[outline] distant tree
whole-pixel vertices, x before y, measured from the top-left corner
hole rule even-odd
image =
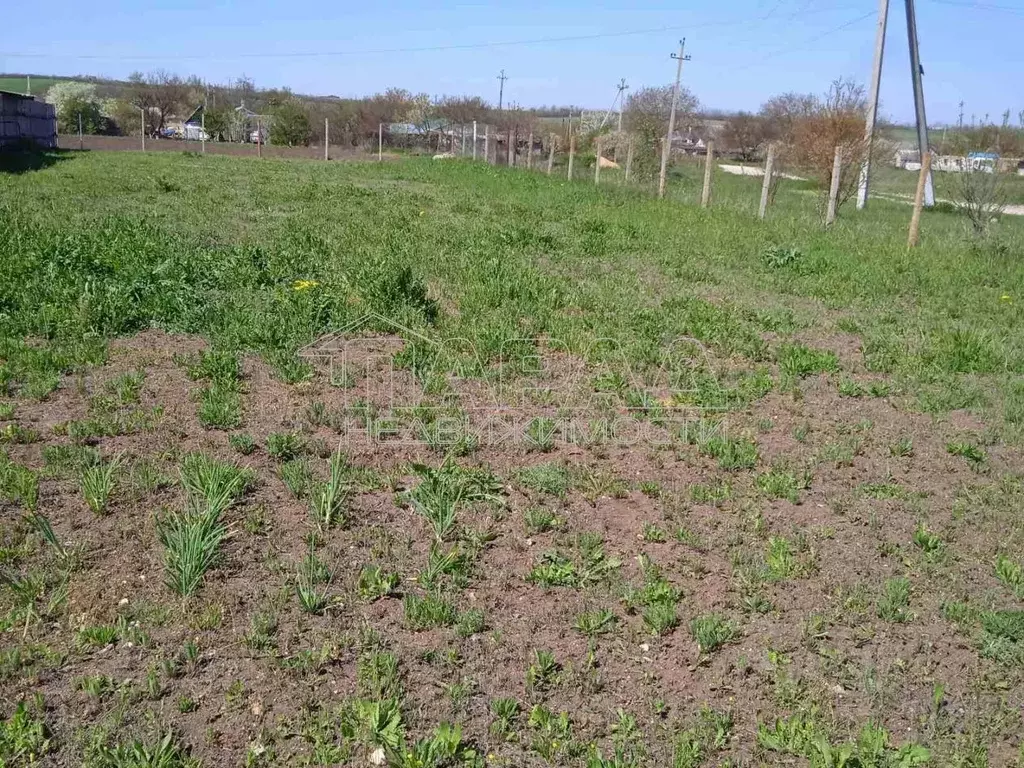
[[[136,71],[129,76],[128,97],[132,104],[147,111],[147,131],[151,130],[155,131],[163,128],[168,118],[174,114],[185,102],[188,96],[189,88],[181,78],[161,70],[144,74]]]
[[[405,119],[425,132],[428,128],[431,121],[435,116],[434,106],[429,95],[425,93],[413,95],[409,103]]]
[[[800,121],[810,116],[819,106],[819,98],[812,94],[800,94],[789,92],[771,98],[761,106],[759,114],[765,125],[766,136],[770,139],[788,145],[793,143],[793,133],[795,125]]]
[[[309,118],[302,104],[293,98],[282,103],[273,110],[269,136],[271,143],[290,146],[308,145],[311,135],[311,128]]]
[[[667,131],[673,95],[673,86],[643,87],[629,95],[624,112],[624,128],[634,136],[634,161],[633,168],[638,178],[651,177],[657,172],[661,150],[661,142]],[[676,113],[676,127],[696,123],[699,101],[688,89],[681,88]]]
[[[553,105],[546,105],[537,107],[531,111],[538,117],[567,117],[571,115],[579,116],[583,111],[583,107],[572,105],[561,106]]]
[[[393,88],[374,95],[363,102],[360,108],[360,122],[362,133],[366,136],[376,135],[379,125],[383,123],[406,122],[411,111],[414,97],[410,92],[403,89]]]
[[[227,107],[205,108],[204,126],[207,133],[211,138],[218,140],[223,140],[229,138],[233,110]]]
[[[673,96],[673,86],[643,87],[628,97],[624,114],[624,124],[629,131],[646,137],[655,138],[662,137],[666,134]],[[686,89],[681,87],[676,113],[676,127],[697,122],[697,112],[699,108],[699,99]]]
[[[465,125],[475,120],[482,121],[487,119],[491,110],[490,106],[480,97],[458,96],[444,96],[435,103],[435,113],[450,125]]]
[[[359,144],[360,132],[360,101],[352,99],[343,99],[336,101],[328,102],[325,106],[324,114],[329,120],[330,131],[331,135],[330,140],[333,144],[353,146]]]
[[[141,123],[140,110],[136,105],[124,99],[107,99],[102,106],[102,112],[108,122],[108,126],[111,132],[117,135],[136,135],[140,132]]]
[[[721,138],[725,149],[735,153],[744,161],[751,161],[756,157],[763,144],[769,139],[769,132],[765,121],[761,118],[746,112],[740,112],[726,119]]]
[[[77,133],[79,129],[79,115],[83,133],[90,134],[106,133],[108,129],[108,121],[103,115],[101,102],[96,93],[96,85],[89,83],[67,81],[55,83],[46,94],[46,101],[54,105],[58,123],[58,133]]]
[[[843,152],[837,200],[837,209],[852,197],[857,187],[861,166],[868,148],[864,138],[864,131],[867,103],[862,86],[847,80],[835,80],[823,98],[815,99],[809,113],[795,120],[791,130],[794,162],[818,178],[822,194],[820,196],[822,215],[830,184],[836,147],[841,147]]]
[[[975,235],[982,236],[986,234],[993,219],[1003,212],[1007,203],[1007,192],[1004,174],[999,172],[995,167],[977,167],[969,164],[960,172],[954,174],[955,180],[953,187],[953,202],[956,207],[968,220]]]

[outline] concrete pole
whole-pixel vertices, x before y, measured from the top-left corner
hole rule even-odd
[[[382,160],[383,133],[383,123],[380,123],[378,133],[378,161],[381,162]]]
[[[929,151],[928,132],[922,78],[923,69],[920,62],[919,43],[917,33],[916,16],[914,6],[914,0],[905,0],[911,66],[919,149],[922,165],[924,165],[924,157]],[[924,201],[924,206],[931,208],[934,204],[934,192],[931,173],[929,164],[929,171],[925,180]]]
[[[776,149],[774,143],[770,143],[768,149],[761,193],[758,217],[763,220],[766,215],[769,200],[769,196],[774,170],[775,153]]]
[[[714,142],[709,140],[707,143],[705,161],[704,176],[701,203],[701,208],[708,208],[710,204],[712,180],[712,172],[714,164]]]
[[[842,166],[842,157],[843,151],[841,146],[837,145],[835,148],[833,164],[825,220],[825,226],[829,227],[835,222]]]
[[[262,156],[262,123],[261,118],[258,118],[257,131],[257,154],[260,159]]]
[[[324,124],[325,128],[324,151],[324,160],[327,161],[329,160],[329,119],[325,117]]]
[[[204,105],[203,112],[201,116],[201,141],[202,153],[205,154],[206,137],[205,126],[205,112],[206,106]]]
[[[79,111],[78,116],[78,122],[79,144],[79,149],[84,150],[83,126],[81,113]]]
[[[628,183],[630,181],[634,154],[634,140],[631,134],[628,141],[626,161],[624,176],[624,181]]]
[[[472,149],[472,157],[475,161],[477,158],[477,122],[475,119],[473,122],[472,138],[473,140]]]
[[[931,153],[926,153],[922,158],[921,167],[915,197],[913,211],[908,234],[908,247],[915,247],[919,240],[920,220],[926,191],[927,181],[930,177],[931,163]]]
[[[602,147],[602,141],[601,137],[597,137],[595,141],[595,164],[594,181],[597,186],[600,182],[601,159]]]
[[[573,178],[574,162],[576,141],[575,140],[575,135],[570,135],[569,142],[569,153],[567,177],[570,182]]]
[[[877,120],[878,103],[884,52],[889,0],[879,0],[879,13],[877,26],[872,78],[869,95],[864,144],[864,157],[860,173],[856,206],[858,210],[866,206],[868,198],[871,154],[874,130]]]
[[[685,43],[685,37],[680,43],[679,55],[672,54],[677,60],[677,73],[673,93],[667,135],[662,148],[662,155],[659,175],[658,198],[664,197],[666,184],[668,162],[670,158],[672,138],[674,132],[677,104],[680,92],[680,85],[683,61],[688,58],[684,55]]]
[[[533,133],[531,130],[528,135],[527,144],[528,144],[526,160],[526,166],[527,170],[532,169],[533,147]]]
[[[547,166],[547,175],[552,175],[555,151],[555,134],[551,134]]]
[[[509,167],[513,167],[515,160],[515,151],[513,141],[513,131],[510,127],[507,133],[506,164]]]
[[[141,126],[141,137],[142,151],[145,152],[146,151],[145,140],[145,132],[146,128],[145,119],[145,109],[140,106]]]

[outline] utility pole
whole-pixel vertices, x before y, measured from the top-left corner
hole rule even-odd
[[[617,87],[617,93],[603,119],[599,127],[599,130],[604,127],[615,108],[624,90],[628,88],[624,79],[621,79]],[[619,121],[618,130],[621,131],[622,110],[620,104],[619,111]]]
[[[26,95],[31,97],[31,75],[27,73],[26,78]]]
[[[876,36],[872,80],[870,89],[865,132],[865,153],[860,174],[856,205],[857,209],[863,209],[868,201],[870,167],[873,135],[877,119],[878,105],[889,4],[889,0],[879,0],[879,12]]]
[[[504,69],[502,69],[497,79],[499,79],[500,83],[499,94],[499,107],[498,105],[499,112],[503,109],[503,95],[504,83],[508,78],[505,73]]]
[[[624,91],[630,87],[626,83],[625,79],[623,77],[618,85],[619,95],[619,108],[618,117],[617,132],[621,135],[622,128],[624,105]]]
[[[925,156],[929,151],[927,123],[922,78],[923,70],[921,66],[914,0],[905,0],[908,34],[908,40],[914,97],[920,158],[924,168]],[[925,181],[923,205],[930,208],[934,205],[934,192],[931,172],[929,167]]]
[[[679,54],[672,53],[671,57],[677,60],[677,73],[673,93],[667,135],[662,149],[662,153],[659,179],[658,194],[659,198],[664,197],[668,162],[671,151],[671,144],[674,131],[677,105],[680,93],[680,85],[683,62],[690,59],[689,55],[684,55],[685,45],[685,38],[679,42]]]
[[[959,102],[958,124],[958,128],[961,132],[963,128],[964,108],[964,101],[961,99]]]

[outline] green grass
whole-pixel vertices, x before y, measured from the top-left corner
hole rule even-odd
[[[2,76],[0,79],[0,90],[9,91],[21,94],[26,93],[26,89],[30,86],[25,77],[20,77]],[[42,77],[32,76],[30,84],[32,96],[43,96],[50,87],[58,82],[63,82],[66,78]]]
[[[690,629],[693,639],[697,642],[700,653],[705,654],[712,653],[739,636],[739,630],[733,622],[720,614],[713,613],[694,618],[691,622]]]
[[[864,215],[845,208],[835,229],[823,233],[805,193],[784,187],[768,223],[751,220],[757,185],[751,179],[718,179],[717,208],[709,212],[654,201],[636,190],[563,184],[545,177],[461,163],[324,164],[208,157],[194,162],[169,154],[95,154],[63,160],[41,173],[0,176],[0,242],[19,246],[0,255],[0,296],[9,313],[0,330],[9,349],[0,379],[17,391],[48,371],[66,371],[102,356],[102,339],[152,325],[204,333],[223,351],[256,350],[276,364],[328,328],[342,326],[370,310],[409,327],[475,342],[474,357],[418,348],[417,365],[456,365],[468,373],[503,354],[528,355],[531,344],[502,348],[502,338],[545,336],[573,340],[584,351],[590,338],[621,338],[627,363],[644,365],[663,338],[685,336],[723,352],[764,359],[762,333],[778,331],[780,315],[811,324],[824,335],[840,320],[859,331],[868,368],[900,375],[912,384],[933,386],[938,374],[948,373],[947,389],[968,373],[982,374],[982,390],[1003,390],[1024,368],[1022,300],[1000,301],[1024,282],[1024,263],[1011,257],[1024,240],[1022,223],[1007,217],[988,241],[972,241],[955,215],[928,214],[921,249],[905,250],[906,207],[879,201]],[[835,357],[827,349],[790,341],[779,345],[776,356],[785,373],[795,377],[836,369]],[[752,256],[767,242],[794,245],[806,256],[800,270],[771,268]],[[243,189],[267,189],[270,215],[247,217]],[[426,281],[440,281],[459,313],[444,312],[426,293]],[[174,196],[149,192],[146,180],[160,174],[181,186]],[[392,247],[395,237],[418,246],[399,256]],[[47,339],[45,347],[23,345],[26,334]],[[567,278],[574,284],[572,293],[547,287]],[[317,280],[314,289],[293,290],[298,279]],[[808,317],[807,298],[826,310]],[[578,270],[579,263],[603,264],[608,269]],[[296,249],[297,232],[315,232]],[[603,356],[600,345],[585,353],[591,358]],[[310,193],[330,184],[330,196]],[[48,199],[46,216],[35,203]]]
[[[233,465],[217,461],[204,454],[187,454],[181,466],[181,480],[187,495],[185,510],[173,510],[158,520],[158,536],[165,549],[166,584],[171,590],[184,597],[193,594],[201,584],[207,571],[219,560],[221,543],[228,534],[228,530],[222,519],[223,514],[246,488],[250,479],[247,472]]]

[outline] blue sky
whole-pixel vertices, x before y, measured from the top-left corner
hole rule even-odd
[[[610,104],[621,76],[633,87],[671,83],[675,67],[669,56],[683,35],[693,59],[684,66],[684,82],[708,107],[755,110],[767,97],[784,91],[821,92],[839,75],[866,82],[870,74],[878,0],[737,0],[725,3],[649,0],[603,4],[597,8],[580,0],[551,0],[545,3],[487,1],[459,5],[409,0],[382,3],[164,0],[157,2],[50,0],[43,11],[33,3],[10,3],[0,37],[0,71],[125,76],[134,70],[164,69],[221,83],[244,74],[263,87],[289,87],[298,92],[355,96],[395,86],[432,94],[477,94],[496,102],[499,70],[506,69],[505,101],[529,105],[576,103],[595,108]],[[916,0],[929,123],[955,122],[961,98],[966,114],[998,121],[1003,111],[1011,108],[1014,124],[1024,104],[1023,0]],[[881,111],[900,122],[913,118],[903,2],[891,0]],[[436,50],[448,46],[612,34],[636,30],[644,33],[552,42]],[[293,56],[341,51],[344,55]]]

